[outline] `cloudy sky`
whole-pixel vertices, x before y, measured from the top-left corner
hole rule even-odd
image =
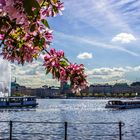
[[[64,0],[65,9],[63,12],[63,16],[58,16],[54,18],[49,18],[48,20],[51,26],[54,31],[54,40],[52,46],[57,49],[61,49],[65,51],[66,55],[72,62],[83,63],[86,68],[86,72],[88,75],[88,81],[91,83],[105,83],[126,82],[130,83],[134,81],[140,81],[140,17],[140,0],[86,0],[81,2],[81,0]],[[60,85],[57,81],[52,79],[51,76],[45,76],[42,66],[41,59],[40,60],[29,65],[23,67],[12,64],[12,79],[17,76],[17,82],[23,85],[37,87],[45,84],[52,85]]]

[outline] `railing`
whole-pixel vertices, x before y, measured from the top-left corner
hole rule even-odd
[[[91,126],[97,126],[101,125],[102,129],[103,128],[102,124],[103,126],[104,124],[107,129],[109,124],[110,125],[112,126],[116,125],[116,129],[118,129],[118,131],[115,130],[113,134],[110,133],[106,134],[102,133],[102,134],[93,134],[93,131],[96,133],[96,131],[94,131],[94,129],[91,130],[92,134],[81,134],[79,135],[83,137],[83,140],[85,135],[88,139],[91,136],[95,138],[97,137],[101,137],[103,140],[103,137],[110,137],[110,138],[110,140],[112,139],[111,137],[115,137],[118,140],[122,140],[123,133],[122,132],[122,128],[124,125],[124,123],[120,121],[121,122],[109,122],[89,123],[83,123],[79,122],[75,123],[67,122],[39,122],[21,121],[0,121],[0,123],[4,123],[8,124],[9,130],[9,132],[5,132],[1,133],[0,134],[5,134],[7,136],[9,135],[8,139],[11,140],[15,140],[16,135],[35,135],[33,136],[40,135],[49,136],[53,135],[57,136],[61,136],[61,140],[69,140],[69,139],[71,136],[76,137],[76,138],[70,138],[72,139],[76,139],[80,133],[76,134],[69,132],[72,131],[74,132],[79,129],[74,127],[77,125],[81,128],[81,126],[85,126],[88,125],[86,128],[91,128]],[[14,132],[16,128],[14,127],[18,124],[20,124],[20,126],[26,125],[27,123],[29,127],[32,124],[42,124],[43,126],[47,126],[48,124],[53,125],[57,125],[55,124],[62,125],[61,130],[63,126],[63,133],[49,133],[31,132],[23,132],[23,129],[22,132]],[[112,130],[111,128],[109,132],[113,131]],[[21,140],[22,140],[22,138],[18,138]],[[74,131],[71,129],[75,129]],[[106,131],[108,130],[104,130],[102,131]],[[17,137],[16,140],[18,140]],[[107,139],[108,140],[109,140],[109,138]],[[58,139],[53,139],[56,140]],[[59,128],[60,130],[60,127]],[[100,132],[100,129],[99,130]],[[89,126],[90,125],[90,127]]]

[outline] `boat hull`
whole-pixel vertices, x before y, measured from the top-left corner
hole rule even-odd
[[[5,108],[30,108],[37,107],[38,103],[34,104],[28,105],[10,105],[4,106],[0,106],[0,109]]]
[[[38,104],[36,101],[36,97],[32,96],[28,96],[30,97],[1,97],[0,100],[0,108],[32,108],[37,106]]]
[[[119,100],[115,101],[117,100],[111,100],[110,102],[109,100],[105,107],[106,108],[119,109],[129,109],[136,108],[140,108],[140,101],[139,101],[135,100],[137,101],[133,100],[127,100],[129,101],[125,100],[126,101]]]
[[[131,106],[133,105],[127,106],[112,106],[106,105],[105,108],[120,109],[129,109],[136,108],[140,108],[140,105],[136,106],[135,105]]]

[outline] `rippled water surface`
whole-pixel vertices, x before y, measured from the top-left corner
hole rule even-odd
[[[105,105],[107,102],[107,100],[91,100],[69,99],[38,99],[39,106],[35,109],[29,109],[31,110],[23,109],[14,109],[6,110],[0,109],[0,120],[3,121],[11,120],[16,121],[41,121],[46,122],[44,121],[55,122],[68,122],[68,140],[94,140],[92,139],[99,140],[118,140],[117,134],[119,133],[118,128],[118,124],[107,124],[109,125],[103,124],[98,125],[96,124],[79,124],[82,123],[114,122],[123,121],[125,124],[122,129],[123,133],[123,140],[140,140],[140,109],[133,109],[119,110],[105,109]],[[34,140],[64,140],[64,123],[58,124],[36,124],[14,123],[13,126],[13,133],[18,133],[13,135],[15,138],[23,140],[33,139]],[[9,134],[3,134],[9,131],[9,126],[5,123],[0,123],[0,132],[5,132],[0,135],[0,138],[6,138]],[[27,135],[27,133],[34,133],[39,133],[35,135]],[[40,135],[40,133],[47,134],[53,134],[51,135]],[[113,135],[115,136],[98,136],[101,135]],[[21,132],[23,134],[17,134]],[[54,134],[60,134],[58,135],[52,135]]]

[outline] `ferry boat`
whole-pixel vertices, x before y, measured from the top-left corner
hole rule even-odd
[[[10,97],[0,97],[0,108],[7,108],[18,107],[22,107],[20,108],[25,107],[35,107],[39,104],[36,102],[36,97],[34,96],[30,96],[20,97],[16,97],[12,96],[14,97],[8,96]]]
[[[106,108],[123,109],[136,108],[140,108],[140,100],[109,100],[105,107]]]

